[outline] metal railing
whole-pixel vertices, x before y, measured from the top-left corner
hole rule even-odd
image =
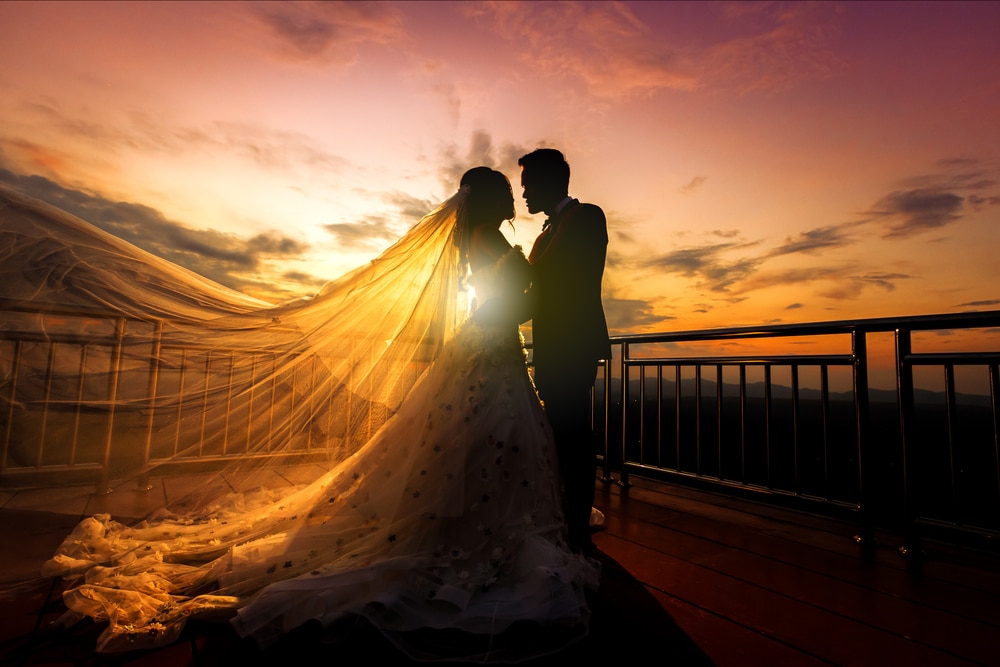
[[[330,460],[344,451],[344,429],[334,424],[317,425],[310,416],[319,410],[329,417],[344,414],[353,426],[370,417],[374,408],[328,386],[317,392],[306,391],[321,385],[320,363],[283,350],[249,348],[219,349],[192,340],[182,344],[164,342],[162,323],[91,311],[17,306],[3,309],[5,326],[0,330],[0,487],[85,481],[106,489],[110,480],[127,477],[153,465],[174,462],[163,471],[189,467],[207,468],[241,458],[279,456],[286,460]],[[297,440],[289,450],[275,453],[266,448],[250,450],[251,432],[267,443],[278,437]],[[326,401],[325,410],[311,406],[296,413],[295,397],[305,391],[312,401]],[[282,434],[275,433],[275,404],[285,417]],[[247,361],[239,377],[233,377],[236,355]],[[245,428],[230,428],[232,420],[245,422]],[[288,367],[280,373],[273,372],[278,361]],[[209,380],[214,376],[226,380],[217,386]],[[205,422],[211,410],[213,424]],[[279,392],[284,402],[274,400]]]
[[[602,363],[593,395],[593,425],[605,444],[599,455],[605,480],[628,486],[631,475],[648,476],[761,499],[827,515],[857,519],[861,544],[874,544],[877,526],[904,531],[904,552],[918,555],[923,535],[990,543],[1000,536],[1000,465],[998,427],[1000,340],[1000,311],[720,329],[612,337],[614,357]],[[247,455],[236,442],[213,442],[201,428],[198,443],[179,443],[170,424],[204,415],[204,405],[158,402],[167,358],[173,383],[194,382],[233,355],[254,355],[256,369],[268,365],[271,351],[164,348],[159,325],[105,314],[19,307],[6,309],[0,336],[0,485],[18,485],[40,479],[106,481],[120,471],[171,458],[182,448],[191,448],[185,461],[221,461]],[[250,427],[265,429],[270,410],[264,408],[274,387],[260,386],[243,394],[239,406],[223,395],[226,419],[246,419]],[[984,351],[913,351],[915,333],[977,332]],[[891,338],[894,386],[889,393],[872,387],[869,339],[880,334]],[[299,454],[324,456],[342,446],[328,427],[320,436],[305,428]],[[984,369],[988,378],[979,394],[960,391],[958,377],[969,368]],[[282,379],[314,387],[316,364],[296,364],[307,376]],[[349,420],[364,419],[365,406],[338,406],[337,416]],[[940,369],[941,391],[925,390],[923,374],[929,369]],[[87,325],[63,331],[51,326],[51,319],[76,318]],[[54,364],[74,354],[77,371],[55,375]],[[123,387],[123,349],[127,342],[132,373]],[[23,376],[28,355],[32,361],[33,377]],[[130,400],[143,406],[142,410],[121,409]]]
[[[720,329],[613,337],[614,358],[604,363],[593,396],[594,428],[604,439],[603,477],[628,487],[630,475],[648,476],[754,498],[832,516],[858,520],[860,544],[874,545],[876,527],[902,530],[904,554],[919,554],[923,535],[988,545],[1000,538],[1000,439],[998,433],[1000,338],[1000,311]],[[882,334],[892,337],[894,353],[887,361],[896,376],[891,393],[872,388],[869,338]],[[988,350],[955,352],[913,351],[914,334],[945,334],[978,333],[978,343]],[[986,381],[976,383],[978,393],[956,392],[956,376],[968,369],[980,369]],[[943,373],[940,391],[915,385],[915,370],[931,368]],[[840,341],[840,350],[789,354],[788,350],[821,338],[828,344]],[[736,348],[725,355],[684,353],[685,346]],[[847,391],[831,392],[831,374],[847,373],[838,379]],[[749,348],[774,347],[781,343],[781,353],[740,351]],[[812,386],[804,387],[800,376],[811,370]],[[759,381],[748,386],[748,373],[755,373]]]

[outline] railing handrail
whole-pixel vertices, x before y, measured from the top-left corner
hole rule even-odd
[[[29,302],[0,298],[0,312],[18,312],[32,314],[109,319],[115,319],[124,318],[130,320],[151,323],[162,322],[162,318],[130,314],[120,311],[98,308],[89,308],[82,306],[68,306],[60,304]]]
[[[720,364],[733,365],[743,364],[748,365],[773,364],[789,364],[793,363],[806,365],[815,364],[848,365],[854,362],[854,357],[849,354],[833,354],[819,355],[810,353],[798,355],[787,355],[718,356],[674,357],[636,357],[623,359],[623,363],[628,366],[654,365],[658,364],[665,365],[716,365]]]
[[[626,342],[635,344],[698,340],[707,341],[734,338],[774,337],[803,335],[846,334],[856,331],[863,331],[867,333],[888,332],[901,328],[913,331],[958,328],[975,328],[1000,326],[1000,310],[993,310],[911,316],[897,316],[876,318],[838,320],[819,322],[770,324],[681,331],[632,334],[616,334],[611,336],[613,344]]]

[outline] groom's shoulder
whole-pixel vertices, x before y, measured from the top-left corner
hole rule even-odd
[[[603,219],[605,215],[602,209],[597,205],[584,202],[576,201],[574,207],[571,212],[574,217],[600,218]]]
[[[575,220],[575,224],[591,226],[596,225],[606,225],[606,219],[603,210],[598,206],[594,204],[582,202],[577,202],[573,209],[569,212],[571,217]]]

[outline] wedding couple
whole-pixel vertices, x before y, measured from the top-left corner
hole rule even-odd
[[[424,218],[393,248],[417,248],[434,238],[452,274],[469,272],[479,308],[446,342],[389,419],[350,456],[313,481],[279,498],[225,497],[199,513],[166,515],[129,527],[100,514],[81,522],[42,571],[73,578],[63,597],[72,615],[110,621],[97,648],[109,652],[173,642],[190,615],[227,612],[236,631],[267,645],[307,622],[332,627],[344,618],[363,617],[413,657],[510,661],[550,651],[586,633],[589,612],[584,590],[597,588],[600,564],[591,559],[590,519],[596,470],[588,400],[600,360],[611,356],[600,288],[608,238],[602,209],[568,197],[569,167],[560,151],[540,148],[520,158],[522,192],[530,212],[549,216],[528,257],[504,239],[499,226],[515,217],[512,187],[504,174],[482,166],[467,171],[456,194]],[[532,320],[534,385],[528,373],[517,324]],[[543,628],[552,645],[524,642],[524,625]],[[442,640],[435,632],[461,632],[463,641]],[[443,281],[426,277],[420,295]]]
[[[548,215],[528,257],[531,283],[526,292],[527,305],[519,314],[531,316],[534,357],[534,383],[553,431],[563,486],[569,546],[588,555],[592,550],[589,523],[594,494],[595,459],[589,420],[590,392],[595,382],[598,361],[611,356],[608,331],[601,299],[601,286],[608,240],[604,211],[595,205],[581,203],[568,195],[570,167],[559,150],[539,149],[520,158],[522,193],[530,214],[543,212]],[[498,226],[484,219],[475,229],[482,231],[472,236],[469,257],[473,272],[480,266],[492,264],[509,252],[515,252],[498,231]],[[487,176],[483,167],[468,172],[463,182],[474,180],[474,175]],[[500,173],[491,171],[494,180],[506,179]],[[497,186],[498,197],[503,201],[502,187]]]

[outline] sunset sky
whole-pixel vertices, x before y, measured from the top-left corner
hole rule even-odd
[[[604,299],[614,333],[1000,309],[1000,2],[788,3],[464,3],[88,3],[2,2],[0,9],[0,181],[64,208],[125,239],[241,291],[275,302],[304,294],[378,253],[454,190],[463,170],[483,163],[504,171],[514,184],[518,215],[508,238],[529,248],[542,220],[528,214],[520,197],[517,157],[541,145],[561,148],[572,166],[571,195],[605,208],[611,233]]]

